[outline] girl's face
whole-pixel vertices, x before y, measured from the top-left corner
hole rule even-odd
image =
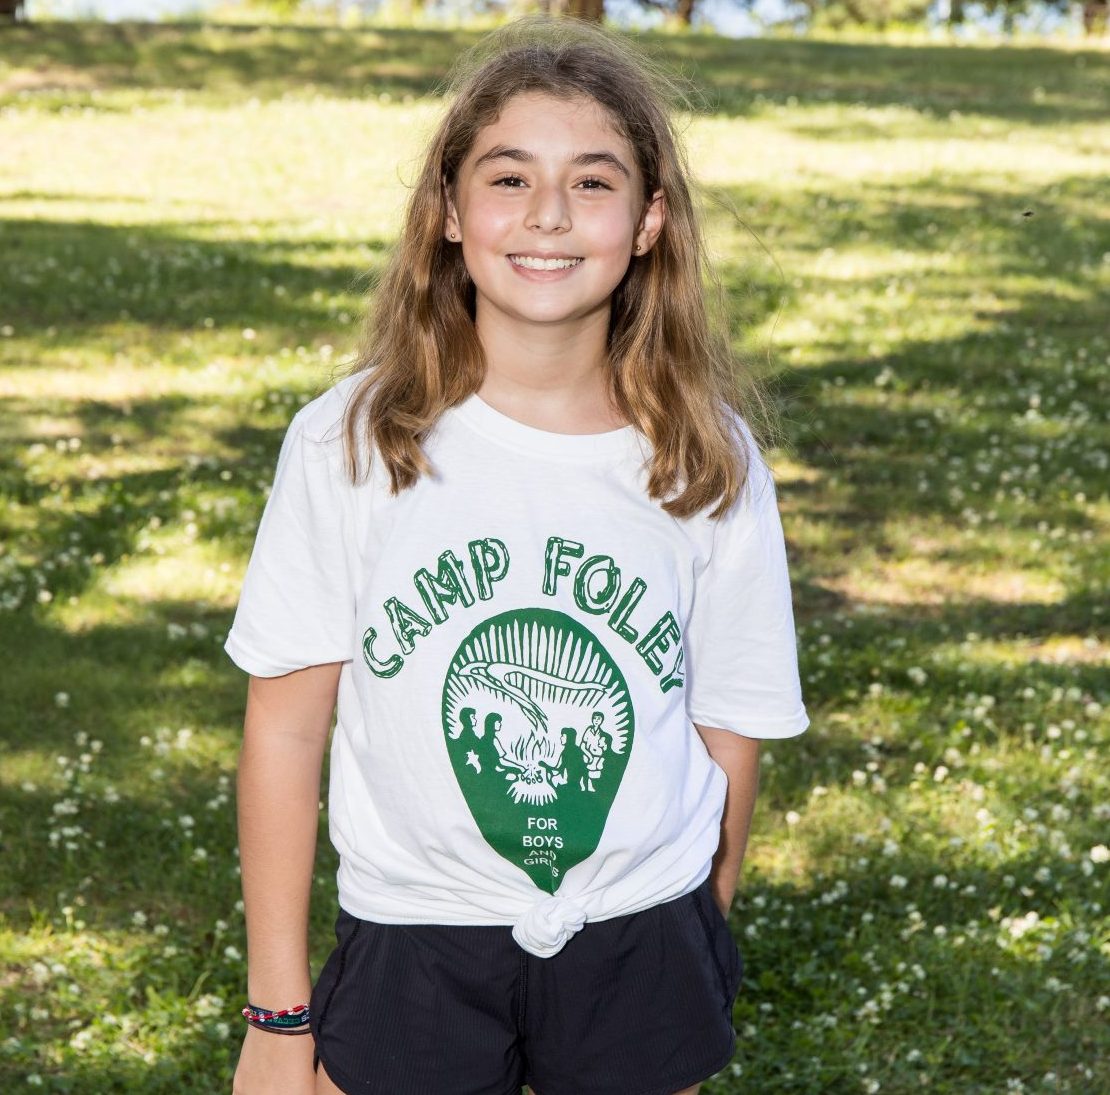
[[[462,245],[464,261],[476,288],[478,320],[490,309],[519,321],[547,323],[574,321],[608,309],[610,297],[635,256],[644,256],[661,230],[664,214],[662,189],[648,203],[630,143],[610,125],[602,109],[589,97],[563,101],[541,93],[520,93],[508,102],[498,120],[480,130],[456,180],[456,202],[449,199],[444,235]],[[516,261],[526,256],[572,258],[580,261],[553,270],[529,268]]]

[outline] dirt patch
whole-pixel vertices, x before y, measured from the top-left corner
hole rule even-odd
[[[87,71],[63,65],[54,65],[40,69],[16,69],[0,78],[0,94],[12,94],[28,91],[71,90],[92,90],[99,87],[98,81]]]

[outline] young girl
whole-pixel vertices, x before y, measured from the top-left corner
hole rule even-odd
[[[727,1064],[737,1045],[731,1010],[744,965],[727,923],[756,794],[759,739],[797,736],[809,726],[799,684],[788,570],[774,482],[746,418],[757,403],[737,389],[725,337],[711,334],[701,284],[703,246],[685,164],[668,117],[668,83],[633,46],[596,27],[532,16],[487,36],[456,73],[451,103],[432,138],[354,370],[295,414],[284,441],[225,650],[250,675],[239,780],[240,851],[249,949],[248,1024],[233,1090],[253,1095],[364,1092],[396,1095],[580,1095],[686,1095]],[[330,836],[339,853],[337,943],[314,986],[308,968],[307,926],[322,758],[337,701],[329,796]]]

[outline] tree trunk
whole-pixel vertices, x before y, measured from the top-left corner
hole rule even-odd
[[[690,26],[692,21],[692,17],[696,2],[696,0],[678,0],[676,8],[676,16],[678,21],[685,26]]]
[[[1089,36],[1105,33],[1110,13],[1110,3],[1106,0],[1085,0],[1082,13],[1083,25],[1085,34]]]
[[[604,17],[604,0],[564,0],[565,6],[564,10],[567,15],[594,22],[601,23]],[[556,0],[552,0],[553,6]]]

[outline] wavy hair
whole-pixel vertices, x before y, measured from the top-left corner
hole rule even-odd
[[[448,106],[431,137],[404,213],[401,230],[371,297],[354,361],[345,375],[364,374],[348,402],[343,429],[347,471],[354,483],[359,481],[358,441],[367,440],[371,459],[376,444],[396,495],[433,469],[421,445],[441,414],[480,389],[487,366],[475,324],[475,289],[459,248],[445,240],[446,188],[453,196],[458,172],[482,127],[495,122],[511,97],[524,92],[544,93],[565,99],[591,98],[633,149],[648,200],[658,188],[664,191],[665,218],[659,237],[645,255],[634,257],[612,296],[607,345],[607,366],[612,404],[651,444],[647,490],[673,516],[681,519],[716,503],[710,517],[718,517],[729,508],[747,481],[750,455],[733,417],[738,414],[757,439],[769,421],[768,406],[753,377],[740,368],[730,348],[727,323],[713,324],[703,275],[709,274],[722,316],[727,314],[719,278],[706,264],[701,222],[693,204],[691,174],[670,114],[688,102],[677,81],[631,40],[591,23],[539,14],[520,17],[483,37],[457,60],[444,84]]]

